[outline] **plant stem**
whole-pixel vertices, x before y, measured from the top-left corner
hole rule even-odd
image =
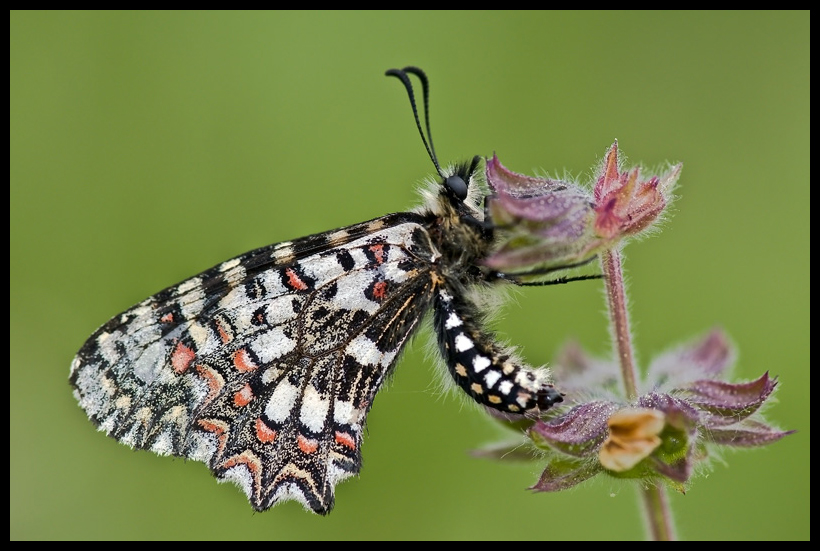
[[[601,262],[605,283],[609,315],[610,315],[612,336],[617,353],[627,400],[633,402],[638,397],[637,384],[633,353],[621,256],[619,250],[610,250],[602,253]],[[675,539],[672,515],[668,505],[666,491],[661,485],[641,489],[647,527],[653,541],[670,541]]]
[[[616,250],[609,250],[602,253],[601,261],[606,290],[608,308],[610,316],[612,336],[617,353],[627,400],[631,402],[637,398],[637,387],[629,324],[624,281],[620,252]]]
[[[674,541],[676,538],[674,532],[673,520],[669,506],[665,488],[657,486],[640,489],[643,501],[647,527],[653,541]]]

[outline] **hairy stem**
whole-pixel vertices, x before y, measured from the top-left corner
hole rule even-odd
[[[605,283],[608,308],[611,324],[611,332],[618,358],[627,399],[632,403],[638,396],[636,375],[631,337],[623,272],[620,252],[615,249],[602,253],[601,262]],[[655,541],[670,541],[675,539],[672,515],[668,505],[666,490],[660,485],[641,489],[645,516],[650,538]]]
[[[675,541],[675,536],[672,516],[669,506],[665,489],[659,485],[641,489],[647,528],[653,541]]]
[[[621,370],[625,392],[628,402],[637,399],[637,388],[634,361],[626,300],[626,296],[620,252],[616,250],[602,252],[601,261],[604,276],[608,308],[611,324],[611,331]]]

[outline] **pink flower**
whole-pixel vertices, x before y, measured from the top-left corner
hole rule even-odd
[[[661,176],[654,176],[642,181],[638,167],[620,173],[617,141],[607,152],[592,190],[572,182],[523,175],[511,171],[502,165],[495,154],[486,164],[486,179],[493,193],[487,200],[489,216],[498,237],[497,249],[485,262],[488,267],[503,273],[538,275],[587,262],[603,250],[614,248],[624,239],[640,234],[660,218],[672,198],[671,192],[683,167],[679,163]]]
[[[671,198],[670,193],[680,174],[683,165],[679,164],[674,166],[662,176],[651,176],[648,180],[640,181],[640,168],[636,167],[624,172],[619,172],[618,144],[616,140],[608,151],[599,176],[593,189],[596,216],[595,229],[598,236],[605,240],[611,240],[641,232],[653,224],[666,207]]]

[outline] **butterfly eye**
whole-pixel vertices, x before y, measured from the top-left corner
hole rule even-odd
[[[468,191],[468,187],[464,180],[459,175],[455,175],[446,178],[444,184],[458,199],[464,201],[467,197]]]

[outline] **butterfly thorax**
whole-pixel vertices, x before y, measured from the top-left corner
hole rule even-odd
[[[440,256],[435,263],[437,270],[464,283],[475,283],[483,279],[481,262],[491,251],[493,240],[493,231],[484,219],[484,213],[477,207],[477,202],[483,194],[476,169],[465,164],[453,168],[451,173],[468,182],[468,196],[463,199],[454,195],[445,184],[437,184],[436,193],[426,194],[426,205],[420,213],[424,216],[426,229],[433,248]]]

